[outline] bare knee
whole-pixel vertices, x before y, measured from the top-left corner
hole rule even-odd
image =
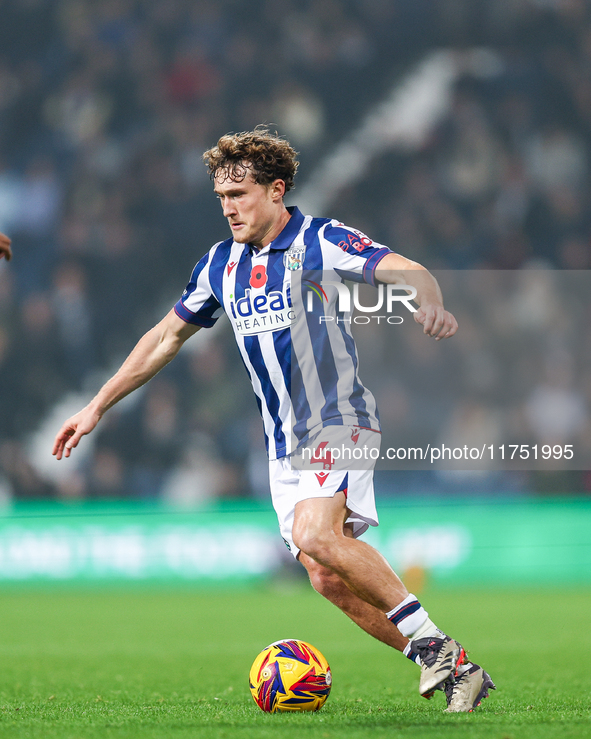
[[[292,534],[294,542],[299,549],[318,563],[327,566],[332,566],[335,553],[339,546],[340,539],[344,538],[343,525],[347,514],[342,493],[337,493],[333,498],[304,500],[296,505]]]
[[[322,565],[329,565],[331,558],[331,551],[334,545],[335,534],[331,531],[326,531],[310,526],[300,525],[302,526],[294,526],[293,533],[293,540],[297,547],[305,554],[316,562]]]

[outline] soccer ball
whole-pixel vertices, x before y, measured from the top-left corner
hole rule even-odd
[[[254,700],[262,711],[272,713],[280,711],[315,711],[321,708],[327,699],[331,689],[332,678],[329,666],[324,656],[308,643],[294,639],[286,639],[274,643],[265,648],[256,658],[250,670],[250,689]]]

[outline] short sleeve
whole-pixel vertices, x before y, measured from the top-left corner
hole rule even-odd
[[[358,282],[365,282],[375,287],[375,272],[378,265],[384,257],[392,252],[389,248],[373,241],[362,232],[333,221],[327,224],[320,236],[320,240],[323,257],[323,265],[325,269],[334,269],[341,277]]]
[[[206,328],[212,327],[223,312],[223,308],[213,292],[210,280],[210,268],[214,250],[210,250],[197,264],[192,273],[191,278],[178,302],[174,306],[175,313],[185,322]]]

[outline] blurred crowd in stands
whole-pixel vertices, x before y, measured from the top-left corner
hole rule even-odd
[[[431,49],[485,47],[493,51],[489,76],[458,80],[452,109],[419,151],[391,151],[374,162],[369,174],[341,194],[330,214],[433,269],[519,269],[533,266],[577,270],[590,269],[591,7],[585,0],[306,0],[29,0],[4,0],[0,5],[0,230],[12,237],[14,257],[10,264],[0,263],[0,496],[21,499],[162,499],[190,503],[211,497],[267,495],[266,466],[256,405],[225,324],[197,335],[175,361],[130,402],[108,413],[85,460],[57,478],[42,474],[31,459],[28,440],[58,401],[72,391],[91,395],[106,372],[113,372],[141,334],[163,316],[178,298],[198,257],[228,233],[200,156],[221,134],[271,122],[301,152],[300,184],[326,151],[353,129],[406,69]],[[583,491],[591,486],[582,474],[556,484]],[[520,488],[534,490],[537,483],[525,479]]]

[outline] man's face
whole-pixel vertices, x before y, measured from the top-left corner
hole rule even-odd
[[[277,188],[276,183],[267,186],[255,183],[250,170],[244,179],[238,181],[224,175],[216,176],[214,190],[222,205],[224,215],[227,219],[235,241],[239,243],[252,243],[256,246],[266,245],[265,238],[273,229],[279,213],[278,206],[281,202],[282,196],[281,188]]]

